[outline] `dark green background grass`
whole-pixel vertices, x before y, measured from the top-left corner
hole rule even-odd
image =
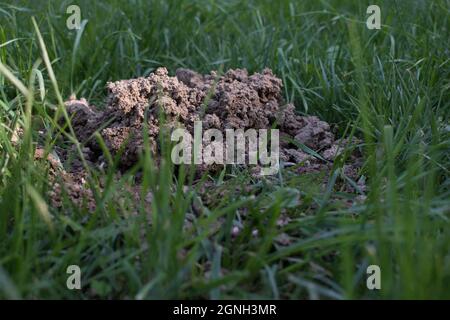
[[[449,85],[449,1],[426,1],[270,1],[136,1],[26,1],[0,2],[0,61],[31,90],[33,99],[22,94],[0,74],[0,297],[9,298],[325,298],[450,298],[449,166],[450,162]],[[363,171],[369,190],[366,202],[348,207],[345,202],[355,196],[342,193],[336,182],[346,181],[339,162],[325,187],[321,176],[299,176],[286,171],[266,181],[254,181],[244,172],[234,172],[234,177],[214,178],[216,203],[207,207],[201,203],[195,190],[183,192],[183,175],[174,175],[169,163],[157,171],[147,156],[135,167],[143,172],[143,190],[153,190],[153,225],[149,226],[142,206],[140,215],[127,216],[130,200],[122,185],[133,180],[133,171],[116,183],[108,182],[101,193],[98,187],[100,176],[112,178],[114,165],[105,173],[93,172],[90,185],[96,197],[97,211],[90,214],[66,201],[62,211],[50,208],[46,194],[46,166],[33,163],[33,150],[36,140],[50,148],[63,134],[54,121],[54,110],[61,112],[61,101],[74,92],[99,106],[103,104],[105,82],[147,75],[159,66],[166,66],[172,74],[179,66],[206,72],[215,69],[246,68],[251,72],[269,67],[284,81],[284,100],[295,103],[299,113],[317,115],[333,124],[338,135],[355,135],[362,138],[365,163]],[[66,288],[66,267],[72,264],[81,266],[83,291],[71,291]],[[366,288],[366,267],[370,264],[381,265],[382,290],[371,291]],[[365,25],[366,9],[371,3],[381,6],[382,30],[368,30]],[[79,31],[66,29],[66,7],[71,4],[80,5],[83,24]],[[42,54],[32,16],[36,18],[56,79],[52,81]],[[18,149],[9,142],[16,122],[26,129]],[[194,230],[182,232],[185,216],[193,217]],[[278,227],[275,222],[281,214],[292,218],[288,226]],[[275,240],[282,234],[290,236],[289,244],[282,246]],[[243,229],[236,239],[230,236],[233,225]],[[46,129],[47,138],[42,141],[36,131]],[[245,192],[236,191],[241,184],[249,185]],[[193,216],[193,206],[200,209],[201,215]],[[225,222],[217,231],[216,222],[221,218]],[[251,235],[254,229],[260,230],[257,239]]]

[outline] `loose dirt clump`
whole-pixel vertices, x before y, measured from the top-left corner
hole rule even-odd
[[[295,107],[291,104],[284,104],[281,97],[282,81],[274,75],[271,70],[267,69],[249,76],[247,71],[239,69],[231,70],[220,76],[214,71],[207,75],[202,75],[188,69],[178,69],[175,77],[169,76],[166,68],[159,68],[148,77],[114,82],[107,84],[108,94],[105,109],[101,111],[90,105],[83,99],[79,100],[73,99],[66,102],[67,111],[71,115],[74,129],[79,139],[96,154],[100,154],[97,141],[91,137],[97,129],[109,149],[114,153],[124,148],[121,164],[124,168],[134,164],[143,146],[142,132],[145,125],[153,150],[158,151],[157,138],[162,129],[160,125],[160,111],[165,119],[164,127],[172,128],[181,126],[193,133],[194,121],[203,121],[203,128],[232,129],[269,129],[275,127],[279,128],[284,141],[288,140],[292,142],[282,142],[282,160],[297,163],[310,156],[296,147],[299,143],[321,154],[331,155],[336,148],[334,137],[328,124],[314,116],[300,116],[295,114]]]
[[[106,105],[101,110],[91,105],[84,99],[77,100],[73,97],[66,102],[67,111],[72,120],[72,125],[77,137],[84,146],[90,162],[99,164],[103,158],[102,151],[97,139],[92,134],[98,132],[113,155],[121,152],[120,169],[126,169],[135,164],[144,146],[143,130],[147,132],[152,150],[157,157],[160,151],[158,138],[162,130],[183,127],[193,134],[194,121],[202,121],[204,129],[214,128],[224,131],[228,129],[265,129],[278,128],[280,132],[280,160],[286,166],[297,165],[299,173],[321,170],[330,168],[335,158],[341,154],[346,146],[356,144],[357,141],[335,140],[329,124],[314,116],[303,116],[297,115],[293,104],[283,102],[282,95],[283,82],[268,69],[249,75],[245,69],[230,70],[221,75],[213,71],[209,74],[203,75],[188,69],[178,69],[175,76],[169,76],[166,68],[159,68],[147,77],[108,83]],[[358,154],[352,153],[353,160],[359,158]],[[201,166],[201,171],[214,168]],[[306,148],[314,152],[305,152]]]
[[[51,154],[49,154],[45,158],[45,150],[41,148],[37,148],[35,151],[34,158],[37,161],[41,161],[45,160],[49,163],[48,170],[48,181],[51,188],[49,194],[52,206],[56,208],[61,208],[63,204],[63,197],[66,196],[75,204],[80,207],[86,207],[90,212],[96,209],[95,201],[92,192],[87,186],[85,174],[84,170],[78,170],[75,172],[67,172],[58,158]]]

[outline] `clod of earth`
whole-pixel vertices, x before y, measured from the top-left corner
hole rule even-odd
[[[299,143],[321,154],[327,160],[332,160],[343,147],[342,141],[335,141],[329,125],[314,116],[300,116],[295,114],[294,104],[284,104],[281,97],[282,81],[268,69],[250,76],[245,69],[230,70],[221,77],[212,71],[209,75],[202,75],[190,70],[178,69],[175,77],[169,76],[166,68],[159,68],[148,77],[107,83],[108,95],[104,110],[99,110],[83,99],[79,100],[73,99],[66,102],[67,110],[72,117],[72,123],[78,138],[95,154],[101,154],[96,139],[89,139],[97,129],[110,150],[115,153],[124,148],[120,164],[124,167],[128,167],[136,163],[139,153],[143,147],[143,139],[142,134],[146,113],[148,133],[154,151],[158,151],[158,136],[161,130],[159,112],[164,112],[166,127],[174,127],[183,126],[192,133],[194,121],[203,121],[203,128],[230,129],[269,129],[275,126],[279,128],[283,137],[281,155],[282,161],[297,163],[312,159],[311,155],[298,148]],[[286,138],[298,142],[292,144]]]
[[[160,150],[158,137],[163,129],[160,123],[160,111],[165,116],[164,128],[183,127],[193,134],[194,121],[202,121],[204,129],[214,128],[224,131],[228,129],[265,129],[278,128],[280,132],[280,161],[286,165],[300,164],[297,169],[299,173],[320,170],[331,167],[333,160],[342,153],[346,145],[356,143],[355,141],[335,140],[329,124],[314,116],[300,116],[295,113],[295,106],[290,103],[284,104],[281,93],[283,82],[268,69],[249,75],[245,69],[228,70],[223,76],[213,71],[209,74],[203,75],[187,69],[178,69],[175,76],[169,76],[166,68],[159,68],[147,77],[113,82],[107,84],[108,93],[105,107],[101,110],[91,105],[84,99],[71,98],[65,104],[77,137],[85,146],[84,153],[90,163],[99,164],[102,160],[102,153],[96,138],[91,137],[97,131],[101,135],[110,151],[114,154],[121,150],[120,169],[126,169],[135,164],[144,145],[143,131],[145,122],[152,151],[158,156]],[[352,165],[345,168],[355,179],[358,175],[356,164],[360,155],[352,153]],[[314,150],[315,154],[307,153],[302,145]]]

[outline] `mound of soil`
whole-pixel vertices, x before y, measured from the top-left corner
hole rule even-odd
[[[229,129],[269,129],[275,127],[280,129],[282,149],[280,158],[285,162],[297,163],[313,159],[310,155],[297,148],[298,144],[288,142],[293,140],[315,151],[327,160],[331,160],[338,154],[342,141],[336,142],[328,124],[314,116],[300,116],[295,114],[294,104],[284,104],[281,97],[282,81],[274,75],[271,70],[267,69],[249,76],[246,70],[237,69],[226,72],[222,77],[213,72],[207,75],[201,75],[191,70],[178,69],[175,77],[169,76],[166,68],[159,68],[148,77],[107,83],[108,94],[105,109],[100,111],[83,99],[79,100],[73,99],[66,102],[67,110],[72,118],[74,130],[79,140],[92,150],[92,154],[101,154],[96,139],[89,139],[97,129],[111,151],[115,153],[124,148],[120,164],[125,168],[135,164],[143,145],[142,129],[146,120],[148,132],[154,151],[158,152],[157,138],[161,130],[159,112],[163,112],[167,128],[183,126],[193,134],[194,121],[202,121],[204,129],[215,128],[222,130]]]
[[[88,161],[94,164],[101,162],[103,156],[97,141],[93,136],[96,131],[101,135],[110,151],[115,154],[121,151],[120,166],[123,170],[135,164],[143,147],[143,130],[146,126],[152,150],[157,157],[159,152],[158,137],[164,128],[184,127],[193,134],[194,121],[202,121],[204,129],[215,128],[223,131],[227,129],[265,129],[278,128],[280,132],[280,161],[286,166],[301,164],[297,169],[300,173],[330,168],[334,160],[349,142],[345,140],[335,140],[329,124],[314,116],[301,116],[296,114],[294,104],[284,104],[282,97],[282,81],[268,69],[249,75],[245,69],[230,70],[221,76],[213,71],[209,74],[203,75],[187,69],[178,69],[175,76],[169,76],[166,68],[159,68],[147,77],[113,82],[107,84],[108,93],[105,107],[101,110],[91,105],[84,99],[71,98],[66,103],[67,112],[72,119],[72,125],[79,141],[85,146],[83,150]],[[353,179],[357,177],[357,164],[347,168]],[[355,164],[360,156],[354,153],[350,162]],[[160,125],[161,113],[164,117],[164,125]],[[316,153],[305,152],[305,146]]]

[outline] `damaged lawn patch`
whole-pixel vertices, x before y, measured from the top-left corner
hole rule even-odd
[[[105,106],[98,108],[91,105],[84,99],[79,100],[72,98],[65,103],[77,137],[84,146],[83,151],[88,162],[97,167],[105,163],[105,155],[93,133],[98,132],[112,156],[119,155],[118,168],[123,171],[137,164],[144,148],[144,134],[147,136],[152,154],[157,164],[161,151],[160,134],[181,127],[194,134],[194,122],[200,122],[203,128],[220,130],[224,136],[227,129],[243,130],[254,129],[280,129],[280,142],[279,157],[281,168],[290,168],[300,174],[310,172],[331,171],[334,159],[339,157],[346,148],[355,149],[359,142],[355,139],[351,141],[335,139],[329,124],[314,116],[302,116],[295,114],[295,105],[284,103],[281,94],[283,83],[268,69],[250,76],[245,69],[228,70],[223,76],[213,72],[204,76],[191,70],[178,69],[175,76],[169,76],[166,68],[158,68],[155,72],[144,78],[117,81],[107,84],[108,94]],[[352,151],[343,170],[352,180],[358,180],[361,163],[361,153]],[[224,166],[202,164],[195,167],[198,176],[204,173],[219,173]],[[69,171],[83,170],[81,163],[76,161]]]

